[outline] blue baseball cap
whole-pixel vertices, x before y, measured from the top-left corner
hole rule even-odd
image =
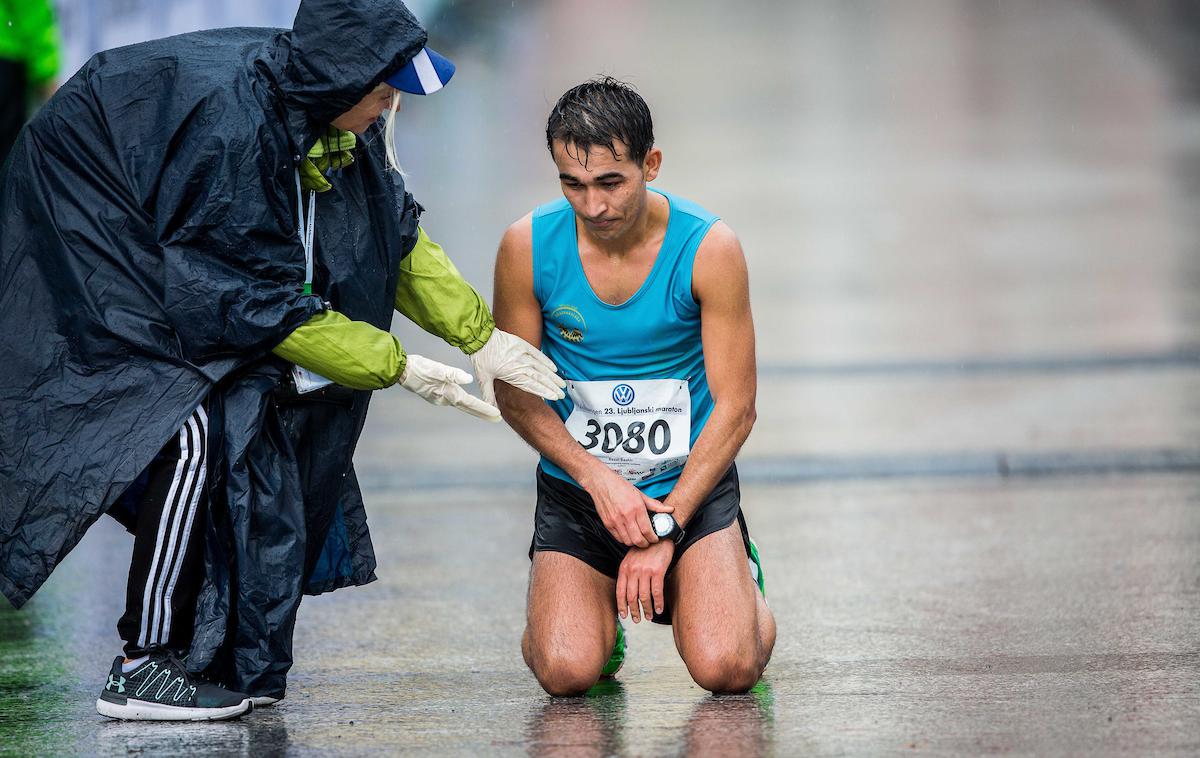
[[[388,84],[403,92],[420,95],[428,95],[441,89],[451,78],[455,72],[455,65],[445,57],[426,47],[416,54],[406,65],[384,80]]]

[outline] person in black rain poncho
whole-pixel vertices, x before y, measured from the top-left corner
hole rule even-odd
[[[228,29],[192,33],[99,53],[70,79],[22,132],[0,176],[0,503],[0,590],[17,608],[25,603],[101,514],[111,513],[135,534],[125,613],[117,625],[126,648],[108,675],[96,708],[107,717],[160,720],[228,718],[284,697],[294,621],[301,596],[373,581],[375,562],[351,459],[372,392],[397,383],[429,400],[498,421],[491,385],[496,378],[549,399],[563,396],[554,365],[529,344],[495,328],[488,307],[417,224],[422,209],[404,189],[390,138],[401,91],[430,94],[450,79],[453,64],[425,47],[426,33],[399,0],[302,0],[292,30]],[[470,356],[485,400],[467,394],[468,373],[404,351],[388,330],[393,308]]]

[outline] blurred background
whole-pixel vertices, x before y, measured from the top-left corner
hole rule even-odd
[[[758,351],[759,421],[739,460],[749,528],[763,548],[768,596],[779,620],[780,640],[764,681],[746,698],[710,698],[691,683],[664,628],[636,628],[620,683],[573,701],[547,699],[519,660],[535,457],[505,426],[487,426],[397,391],[377,393],[356,461],[375,537],[380,583],[305,601],[288,700],[236,724],[179,729],[103,723],[91,709],[115,636],[130,540],[112,523],[98,526],[22,613],[0,610],[0,709],[9,751],[123,754],[141,752],[648,755],[652,754],[1193,753],[1200,750],[1200,110],[1200,4],[1190,0],[748,0],[738,3],[697,0],[425,0],[408,3],[459,71],[443,93],[405,99],[397,141],[410,188],[427,210],[422,224],[489,299],[494,251],[505,226],[559,192],[543,138],[548,109],[565,89],[601,72],[630,81],[649,102],[666,163],[656,184],[717,212],[740,236],[749,262]],[[215,25],[290,25],[295,0],[57,0],[62,82],[96,50]],[[466,359],[398,317],[393,329],[409,350],[467,367]]]

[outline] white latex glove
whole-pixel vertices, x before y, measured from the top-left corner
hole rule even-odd
[[[501,422],[501,415],[496,407],[473,396],[460,386],[472,382],[472,376],[464,370],[436,362],[419,355],[408,354],[405,369],[400,378],[399,384],[432,404],[440,406],[451,405],[471,415],[493,422]]]
[[[565,381],[557,375],[557,366],[539,350],[521,338],[495,328],[485,345],[470,356],[483,399],[495,406],[494,380],[499,379],[515,387],[548,400],[558,400],[566,396],[562,388],[566,386]]]

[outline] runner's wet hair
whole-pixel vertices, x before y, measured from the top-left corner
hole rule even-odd
[[[654,144],[652,118],[648,107],[643,98],[628,84],[609,76],[603,76],[585,82],[570,89],[562,95],[550,113],[546,132],[547,146],[553,155],[553,143],[557,140],[563,141],[570,155],[586,167],[587,154],[594,145],[608,148],[615,159],[620,159],[615,143],[619,140],[628,147],[628,158],[640,165]]]

